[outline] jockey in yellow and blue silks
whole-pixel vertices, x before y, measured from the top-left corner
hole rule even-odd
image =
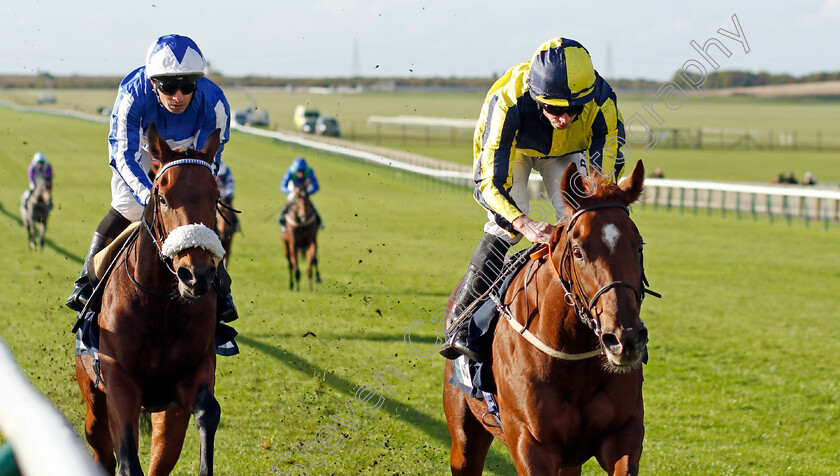
[[[575,40],[556,38],[541,44],[530,61],[516,65],[495,82],[486,96],[474,134],[474,198],[487,211],[488,221],[484,226],[485,235],[474,252],[455,305],[455,314],[459,317],[474,298],[483,295],[500,273],[506,251],[523,237],[534,243],[546,243],[555,226],[543,220],[535,221],[529,219],[528,178],[532,170],[540,172],[558,222],[563,216],[565,207],[559,187],[563,173],[570,163],[575,163],[581,173],[595,173],[607,175],[617,180],[625,166],[621,148],[625,140],[624,126],[613,88],[594,70],[588,51]],[[445,357],[453,359],[463,354],[475,362],[481,358],[465,346],[469,321],[466,315],[447,330],[448,338],[440,353]]]
[[[295,189],[304,189],[310,196],[316,193],[320,188],[318,181],[313,169],[309,166],[303,157],[297,157],[293,161],[281,180],[280,188],[281,192],[287,195],[287,202],[278,219],[282,231],[286,232],[286,214],[291,204],[294,195]],[[323,229],[324,227],[322,220],[317,210],[315,210],[316,218],[319,228]]]
[[[109,163],[112,169],[111,188],[112,193],[111,208],[95,231],[80,278],[76,280],[73,293],[67,298],[66,306],[80,312],[92,293],[92,286],[87,277],[88,263],[94,255],[112,241],[131,223],[140,219],[152,192],[152,183],[149,177],[151,165],[147,136],[150,124],[154,122],[158,133],[173,148],[192,148],[201,150],[214,129],[221,129],[221,144],[215,158],[218,163],[230,134],[230,107],[221,88],[204,76],[206,61],[201,51],[192,39],[179,35],[164,35],[155,40],[147,51],[144,65],[131,72],[121,81],[110,119],[109,146]],[[230,322],[238,317],[229,292],[229,277],[221,264],[217,273],[219,280],[216,284],[219,298],[217,309],[220,321]]]

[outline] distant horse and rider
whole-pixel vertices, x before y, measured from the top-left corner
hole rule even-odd
[[[310,196],[316,193],[320,188],[315,174],[303,157],[296,157],[284,175],[279,189],[288,196],[288,200],[278,219],[283,237],[286,256],[289,268],[289,289],[300,290],[300,264],[305,257],[307,265],[307,273],[310,291],[313,290],[313,274],[315,283],[320,283],[321,279],[318,267],[317,252],[317,236],[319,229],[323,229],[323,221],[311,201]]]
[[[319,222],[313,205],[305,188],[301,187],[294,190],[293,197],[282,216],[285,222],[283,236],[285,253],[289,268],[289,287],[299,292],[301,275],[300,269],[303,258],[306,262],[309,290],[313,291],[313,276],[315,282],[320,283],[321,279],[317,261],[317,236],[319,229]]]
[[[160,161],[150,200],[132,234],[114,241],[122,247],[102,277],[101,311],[94,320],[99,329],[98,353],[77,355],[75,361],[76,378],[87,408],[85,432],[95,458],[110,474],[119,465],[120,474],[142,474],[138,453],[138,416],[142,410],[152,411],[150,474],[168,474],[177,463],[191,415],[198,427],[200,448],[200,474],[212,474],[215,433],[219,423],[221,411],[214,394],[216,358],[217,292],[213,284],[218,262],[224,257],[224,250],[215,231],[202,223],[214,223],[219,192],[213,176],[213,160],[220,146],[220,129],[211,134],[203,150],[173,151],[159,135],[152,122],[148,132],[151,155]],[[83,312],[98,298],[94,293]]]
[[[464,357],[447,361],[444,373],[443,405],[452,440],[450,458],[452,475],[480,475],[492,440],[496,438],[508,446],[519,474],[581,475],[581,466],[593,456],[610,475],[637,475],[644,437],[643,380],[642,363],[646,358],[647,329],[639,315],[644,294],[659,295],[647,289],[642,257],[643,239],[629,215],[628,206],[639,198],[644,180],[644,166],[639,162],[629,178],[618,185],[599,175],[581,177],[572,164],[567,168],[560,185],[566,205],[566,215],[545,245],[536,245],[520,258],[522,266],[510,272],[511,282],[502,295],[493,295],[486,305],[500,313],[480,338],[470,329],[470,345],[483,342],[485,351],[481,369]],[[485,385],[475,398],[464,392],[470,387],[456,386],[459,377]],[[458,292],[457,287],[446,307],[451,311]]]
[[[229,265],[232,249],[232,243],[233,237],[236,232],[241,231],[239,219],[237,215],[239,211],[233,208],[233,204],[235,185],[232,172],[225,162],[219,162],[217,171],[216,180],[220,193],[219,205],[217,209],[216,229],[226,253],[224,260],[226,265]]]
[[[43,251],[46,230],[48,218],[52,207],[52,179],[39,174],[34,176],[34,185],[22,194],[20,204],[20,209],[23,225],[27,232],[29,247],[34,249],[38,248]]]

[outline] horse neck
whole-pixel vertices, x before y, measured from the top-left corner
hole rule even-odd
[[[568,305],[564,298],[565,291],[556,277],[548,259],[554,259],[558,269],[561,264],[559,260],[562,251],[555,250],[554,257],[547,257],[536,266],[536,271],[532,271],[534,276],[528,283],[526,296],[528,309],[538,311],[531,323],[529,328],[539,339],[552,348],[569,353],[581,353],[593,350],[598,344],[597,338],[592,330],[584,324],[576,312],[575,307]]]
[[[163,285],[157,283],[167,283],[174,278],[166,264],[160,257],[159,250],[153,238],[142,222],[141,224],[134,252],[129,254],[127,258],[129,266],[135,280],[145,287],[163,292]],[[143,218],[154,232],[154,224],[152,213],[144,212]]]
[[[41,176],[37,176],[33,192],[31,198],[38,202],[42,202],[46,203],[49,198],[50,189],[47,185],[46,179]]]

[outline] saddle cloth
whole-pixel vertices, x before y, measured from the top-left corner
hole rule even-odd
[[[454,363],[455,372],[449,382],[473,398],[484,398],[484,393],[496,394],[496,386],[492,371],[492,346],[495,328],[498,321],[499,315],[496,305],[489,295],[473,314],[468,330],[467,347],[480,355],[484,359],[482,363],[473,362],[463,356],[459,357]],[[502,272],[505,276],[502,282],[491,293],[502,301],[513,279],[529,260],[522,254],[529,253],[532,249],[526,249],[511,256],[506,261]]]

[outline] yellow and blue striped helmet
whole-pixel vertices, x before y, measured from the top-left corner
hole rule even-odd
[[[528,83],[531,95],[535,100],[547,104],[561,107],[582,105],[590,101],[594,95],[594,87],[596,76],[589,53],[581,44],[574,40],[563,38],[555,38],[544,43],[537,49],[531,62]]]

